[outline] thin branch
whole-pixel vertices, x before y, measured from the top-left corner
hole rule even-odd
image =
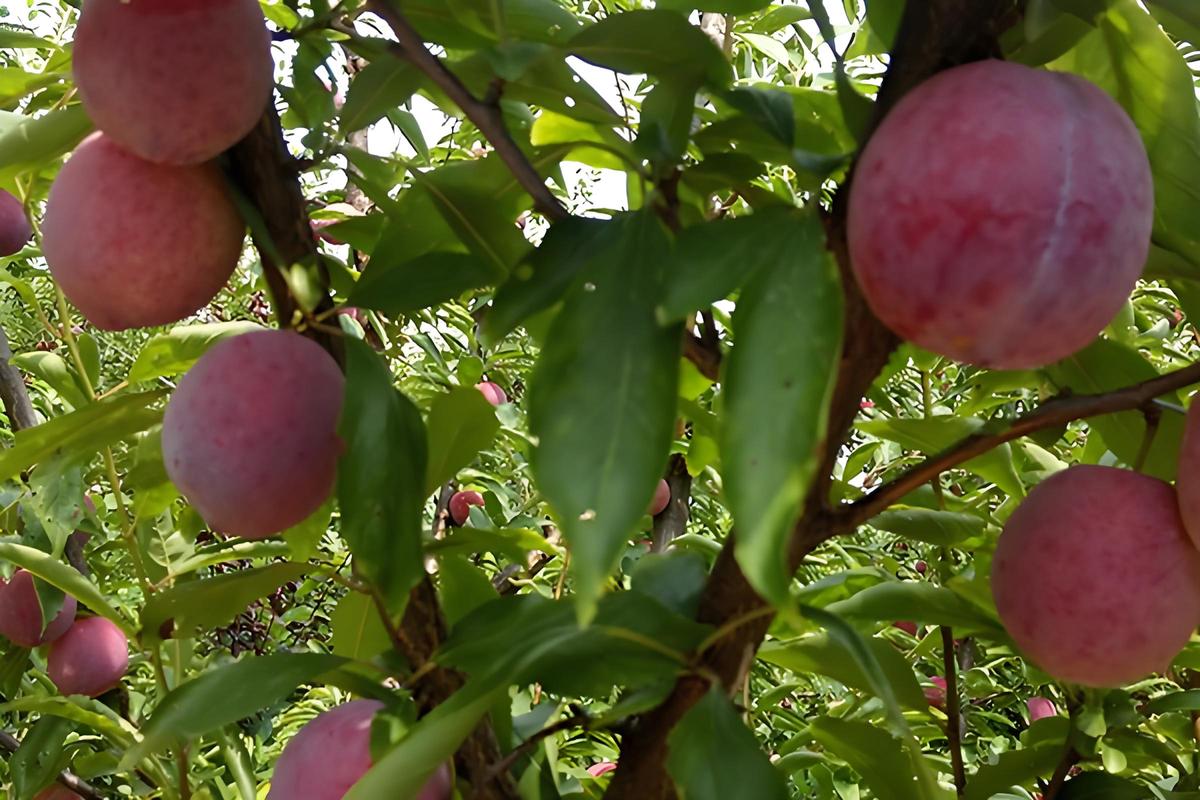
[[[943,650],[944,677],[947,685],[946,692],[947,735],[951,758],[955,785],[958,796],[963,797],[966,787],[966,776],[962,750],[962,733],[957,663],[955,657],[955,645],[951,628],[947,626],[940,626]]]
[[[1072,769],[1079,762],[1079,755],[1072,745],[1068,743],[1064,754],[1043,794],[1044,800],[1055,800],[1061,791]]]
[[[453,72],[425,46],[424,41],[392,0],[372,0],[368,7],[390,25],[397,39],[392,49],[428,76],[463,112],[488,140],[522,187],[533,198],[536,209],[553,222],[561,221],[571,216],[547,186],[543,178],[517,144],[508,130],[499,107],[476,98]]]
[[[489,779],[508,772],[521,757],[529,752],[538,744],[547,738],[562,732],[576,728],[587,728],[591,719],[585,714],[576,714],[548,726],[535,733],[516,747],[499,762],[491,768]]]
[[[85,800],[104,800],[104,796],[87,782],[70,772],[65,770],[58,774],[56,781],[61,785],[74,792]],[[0,731],[0,748],[12,754],[16,753],[21,745],[20,741],[7,732]]]
[[[852,504],[845,505],[831,512],[833,529],[849,530],[872,518],[943,471],[956,467],[1003,444],[1041,430],[1063,425],[1076,420],[1118,412],[1149,408],[1158,397],[1200,382],[1200,363],[1115,391],[1093,395],[1063,396],[1050,400],[1031,413],[1018,418],[1001,430],[973,435],[944,452],[931,458]]]
[[[0,399],[9,418],[11,430],[15,432],[33,427],[39,424],[21,373],[11,362],[13,354],[5,331],[0,327]]]
[[[670,489],[670,501],[666,509],[654,518],[652,552],[659,553],[664,552],[674,539],[685,533],[690,514],[688,503],[691,491],[692,478],[687,469],[686,460],[682,454],[673,454],[670,459],[669,467],[665,478]]]

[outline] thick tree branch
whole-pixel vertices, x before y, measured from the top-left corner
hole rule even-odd
[[[684,533],[689,519],[689,509],[688,502],[691,491],[692,478],[687,469],[686,460],[682,454],[673,454],[670,459],[668,471],[665,477],[671,492],[671,499],[666,509],[654,519],[652,552],[660,553],[666,550],[673,540]]]
[[[772,615],[736,565],[732,535],[724,546],[706,586],[698,619],[720,627],[745,620],[701,655],[698,671],[680,679],[669,697],[659,707],[639,718],[623,740],[619,767],[605,797],[609,800],[672,800],[678,795],[665,769],[668,735],[684,714],[708,692],[709,680],[698,675],[715,675],[727,691],[739,685],[769,627]],[[836,527],[827,507],[832,467],[864,395],[896,345],[896,339],[868,309],[851,276],[846,241],[846,211],[848,183],[840,189],[827,223],[827,243],[839,262],[846,297],[845,342],[817,481],[789,543],[788,564],[794,570],[817,545],[847,528]],[[1021,0],[982,0],[968,5],[954,0],[930,0],[906,5],[889,70],[875,108],[877,122],[906,92],[936,72],[958,64],[1000,54],[996,36],[1020,16]]]
[[[371,0],[369,8],[388,23],[397,39],[393,49],[428,76],[463,112],[491,144],[525,191],[533,198],[536,209],[554,223],[571,216],[546,185],[545,181],[514,140],[505,124],[498,103],[489,103],[475,97],[458,78],[439,58],[429,51],[420,35],[412,26],[393,0]]]
[[[87,782],[70,772],[64,770],[57,775],[56,781],[61,785],[74,792],[85,800],[104,800],[104,796]],[[0,748],[14,755],[19,749],[21,745],[20,741],[7,732],[0,731]]]
[[[13,354],[5,331],[0,327],[0,399],[9,418],[11,430],[15,432],[33,427],[39,424],[21,373],[11,362]]]
[[[872,518],[943,471],[956,467],[1005,443],[1041,430],[1063,425],[1076,420],[1118,412],[1149,408],[1157,397],[1200,382],[1200,363],[1115,391],[1094,395],[1064,396],[1050,400],[1035,410],[1015,420],[1001,430],[976,434],[919,465],[861,499],[832,512],[834,528],[848,531]]]

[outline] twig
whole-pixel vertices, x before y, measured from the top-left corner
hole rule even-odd
[[[87,782],[70,772],[65,770],[58,774],[56,781],[61,785],[74,792],[85,800],[105,800],[104,796]],[[11,754],[15,754],[19,749],[21,745],[20,741],[7,732],[0,731],[0,749],[5,750]]]
[[[523,756],[531,750],[539,743],[549,737],[568,730],[579,727],[587,729],[590,719],[586,714],[575,714],[540,730],[523,741],[490,770],[489,779],[493,778],[497,775],[505,773]]]
[[[943,654],[944,676],[947,685],[946,692],[947,734],[957,795],[963,797],[966,787],[966,777],[962,751],[962,738],[960,701],[957,677],[958,673],[955,655],[955,645],[951,628],[947,626],[940,626]]]
[[[428,76],[463,112],[488,140],[521,185],[534,201],[535,208],[553,222],[561,221],[571,216],[546,185],[545,181],[519,147],[508,130],[498,106],[477,99],[446,65],[426,47],[421,37],[391,0],[372,0],[368,7],[390,25],[398,41],[391,48]]]
[[[1115,391],[1093,395],[1063,396],[1048,401],[1034,411],[1016,419],[1005,428],[996,432],[976,434],[926,461],[853,503],[841,507],[832,512],[832,526],[838,530],[851,529],[882,512],[895,502],[942,472],[957,466],[1000,445],[1041,430],[1066,424],[1079,419],[1149,407],[1157,397],[1200,382],[1200,363]]]
[[[5,331],[0,327],[0,397],[10,422],[10,428],[15,432],[37,426],[37,418],[21,373],[11,362],[13,354]]]
[[[1044,800],[1055,800],[1062,789],[1071,770],[1079,760],[1079,755],[1072,745],[1068,743],[1066,750],[1043,794]]]

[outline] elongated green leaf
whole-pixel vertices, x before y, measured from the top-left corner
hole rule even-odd
[[[929,800],[930,795],[923,793],[915,778],[909,756],[900,740],[887,731],[865,722],[850,721],[828,717],[821,717],[810,724],[809,734],[825,748],[843,760],[862,777],[864,783],[879,797],[891,800]],[[943,792],[936,797],[949,798],[953,793]]]
[[[0,180],[28,171],[36,169],[70,151],[92,130],[92,124],[81,106],[74,105],[34,118],[27,118],[0,137]]]
[[[734,317],[735,345],[725,364],[725,406],[721,436],[721,451],[726,494],[738,529],[735,553],[747,577],[759,592],[779,603],[786,599],[791,576],[786,569],[786,541],[818,465],[818,447],[825,435],[829,405],[841,351],[842,327],[842,293],[836,269],[824,245],[823,231],[815,215],[807,214],[777,228],[769,251],[777,260],[760,268],[742,294]]]
[[[835,602],[827,606],[827,610],[852,621],[877,622],[901,619],[929,624],[950,626],[964,633],[972,631],[982,633],[994,641],[1006,642],[1007,638],[997,620],[990,616],[949,589],[927,583],[888,581],[860,591],[848,599]]]
[[[342,132],[349,132],[359,130],[379,120],[389,111],[405,103],[420,87],[424,79],[423,74],[409,62],[394,58],[384,58],[372,62],[355,77],[349,88],[340,118]]]
[[[87,401],[79,382],[65,359],[56,353],[35,351],[18,355],[13,358],[11,363],[20,369],[46,382],[60,397],[74,408],[82,408]]]
[[[994,762],[981,765],[968,781],[965,800],[988,800],[1006,789],[1016,786],[1030,786],[1034,779],[1048,777],[1062,759],[1065,743],[1057,744],[1043,744],[1037,747],[1014,750],[1000,754]]]
[[[163,699],[143,727],[143,739],[125,753],[121,763],[123,769],[128,769],[146,756],[161,750],[178,738],[187,739],[206,734],[281,701],[297,687],[341,666],[346,660],[330,654],[297,653],[249,657],[208,671],[175,689]]]
[[[378,610],[370,597],[358,592],[349,592],[338,604],[330,616],[332,631],[332,645],[334,654],[354,659],[367,660],[386,651],[392,644],[380,618]]]
[[[269,594],[283,584],[297,579],[311,570],[306,564],[282,563],[254,569],[247,569],[190,582],[180,583],[171,588],[151,595],[141,612],[142,637],[152,643],[159,638],[161,625],[172,619],[174,631],[170,638],[190,638],[200,631],[228,625],[253,602]]]
[[[32,466],[54,455],[89,455],[147,429],[161,421],[162,411],[151,407],[165,395],[163,391],[122,395],[95,403],[32,428],[18,432],[14,446],[0,455],[0,481],[10,479]]]
[[[351,305],[377,310],[390,315],[400,315],[451,300],[468,290],[498,283],[504,279],[506,271],[469,253],[449,252],[432,252],[396,265],[374,262],[355,286],[348,301]]]
[[[760,649],[758,656],[763,660],[789,670],[799,675],[813,673],[826,675],[850,687],[873,693],[872,681],[863,671],[850,651],[844,644],[827,635],[816,635],[789,642],[771,642]],[[866,643],[880,667],[884,679],[891,688],[898,702],[905,707],[917,710],[926,709],[927,701],[911,667],[900,652],[888,642],[877,639],[867,639]]]
[[[602,252],[588,267],[553,324],[528,390],[530,428],[539,441],[531,461],[538,484],[557,512],[571,547],[581,612],[586,618],[602,590],[603,581],[616,565],[623,543],[645,511],[664,467],[672,434],[677,391],[680,332],[678,326],[662,327],[655,321],[654,308],[661,285],[660,272],[670,250],[666,232],[652,214],[640,213],[625,218],[613,227],[617,245]],[[606,332],[603,346],[598,346],[595,336],[600,329]]]
[[[668,771],[688,800],[724,800],[737,797],[755,798],[759,800],[787,800],[790,796],[783,774],[775,769],[753,734],[746,726],[726,695],[715,687],[681,719],[669,736]]]
[[[60,717],[44,716],[36,722],[25,736],[19,749],[12,756],[9,762],[13,784],[16,794],[14,800],[31,800],[39,790],[53,783],[59,772],[59,761],[62,757],[66,738],[74,729],[74,724],[69,720]]]
[[[434,403],[427,421],[430,459],[426,479],[426,492],[431,493],[453,477],[462,468],[466,466],[484,449],[492,443],[500,427],[495,411],[479,391],[472,387],[458,387],[439,397]]]
[[[408,592],[424,575],[421,540],[428,439],[418,409],[394,387],[386,363],[365,344],[349,337],[346,341],[346,396],[339,432],[347,447],[340,463],[337,480],[342,535],[355,555],[356,568],[383,592],[391,608],[400,609]]]
[[[730,68],[723,54],[706,35],[678,14],[663,10],[636,10],[612,15],[584,29],[569,41],[568,47],[575,56],[594,64],[627,73],[648,73],[656,76],[701,81],[719,89],[729,82]]]
[[[132,639],[136,633],[136,628],[113,607],[95,585],[75,569],[55,559],[48,554],[30,547],[6,542],[0,542],[0,560],[12,562],[64,592],[73,596],[81,603],[114,623]]]
[[[982,533],[986,522],[977,515],[917,508],[893,508],[876,516],[870,523],[873,527],[916,540],[944,546],[951,546]]]
[[[154,336],[143,346],[129,372],[128,381],[133,384],[157,378],[177,375],[187,371],[211,346],[226,338],[262,329],[260,325],[245,321],[180,326],[166,333]]]

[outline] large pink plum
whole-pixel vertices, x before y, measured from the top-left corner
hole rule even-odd
[[[43,609],[36,590],[33,575],[22,569],[16,571],[9,582],[0,581],[0,634],[22,647],[33,648],[58,639],[69,629],[74,621],[77,608],[77,600],[69,595],[65,596],[61,608],[50,623],[46,625]]]
[[[342,446],[337,429],[343,399],[344,379],[334,359],[314,342],[293,332],[264,330],[229,338],[212,347],[181,380],[166,409],[161,444],[167,473],[212,529],[230,535],[259,539],[277,534],[309,517],[326,501],[332,490]]]
[[[50,646],[47,671],[54,684],[63,695],[81,695],[96,697],[116,687],[128,669],[129,661],[126,636],[114,623],[100,616],[79,620],[60,638]]]
[[[156,165],[128,153],[103,134],[94,134],[79,146],[59,174],[50,191],[43,227],[43,249],[51,272],[68,297],[95,326],[109,330],[161,325],[181,320],[209,302],[227,282],[236,267],[243,245],[244,225],[215,166],[173,167]]]
[[[1184,531],[1171,485],[1131,471],[1099,466],[1076,466],[1053,475],[1034,488],[1008,521],[998,543],[992,566],[992,589],[1001,620],[1021,651],[1056,679],[1096,687],[1116,687],[1166,669],[1175,655],[1186,645],[1200,618],[1200,556]]]
[[[1185,430],[1180,449],[1177,483],[1177,492],[1180,509],[1184,525],[1196,546],[1200,548],[1200,398],[1194,398],[1187,414]]]
[[[371,767],[370,734],[373,717],[383,707],[381,703],[371,700],[356,700],[321,714],[305,726],[286,746],[276,765],[267,800],[340,800]],[[436,771],[417,796],[416,800],[448,800],[452,789],[449,769],[443,765]]]
[[[266,112],[273,86],[270,36],[257,0],[85,0],[75,36],[73,55],[75,79],[86,110],[98,128],[132,152],[155,163],[194,164],[211,159],[243,138]]]
[[[1153,186],[1148,158],[1136,128],[1121,107],[1095,85],[1075,76],[998,61],[981,61],[942,72],[911,92],[888,115],[867,146],[856,169],[849,202],[848,238],[853,272],[872,310],[898,335],[943,356],[990,368],[1032,368],[1056,361],[1087,345],[1114,318],[1140,276],[1148,253],[1153,211]]]
[[[32,236],[32,228],[20,200],[7,191],[0,190],[0,257],[11,256],[24,248]]]
[[[648,508],[648,512],[650,516],[657,516],[665,510],[670,503],[671,499],[671,491],[668,482],[664,479],[660,479],[656,486],[655,493]]]

